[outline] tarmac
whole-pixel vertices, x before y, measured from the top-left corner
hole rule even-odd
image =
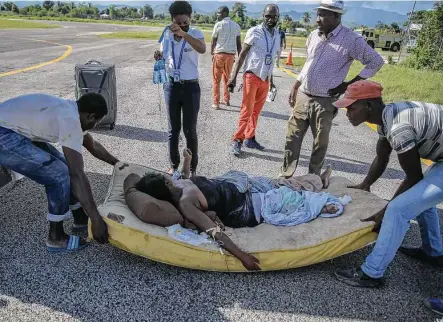
[[[422,306],[422,299],[432,296],[443,297],[443,272],[398,254],[386,273],[387,286],[378,290],[357,289],[346,286],[331,276],[335,268],[348,265],[357,266],[362,264],[371,247],[319,264],[303,268],[267,273],[235,274],[194,271],[161,264],[124,252],[110,245],[95,244],[76,254],[54,255],[46,252],[45,241],[48,228],[46,220],[47,205],[43,187],[26,178],[9,184],[0,189],[0,321],[331,321],[435,321],[437,316]],[[120,160],[164,170],[168,169],[167,124],[162,88],[152,84],[153,53],[159,45],[154,41],[126,39],[104,39],[97,37],[96,33],[126,30],[139,30],[144,27],[58,22],[64,28],[37,30],[0,30],[0,101],[30,93],[46,93],[73,99],[75,94],[74,65],[93,59],[116,65],[118,93],[118,118],[115,130],[100,128],[91,134]],[[281,70],[275,69],[275,83],[278,89],[276,101],[266,103],[258,124],[257,140],[266,147],[266,151],[247,150],[243,158],[234,158],[229,153],[229,144],[238,122],[241,92],[234,92],[229,107],[222,105],[220,111],[211,109],[212,84],[211,57],[208,52],[200,58],[200,74],[202,93],[198,127],[200,158],[198,174],[208,176],[219,175],[230,169],[242,170],[254,175],[276,176],[282,162],[287,120],[290,114],[287,98],[295,78]],[[368,171],[375,154],[377,134],[367,126],[352,127],[341,110],[334,120],[326,164],[332,164],[334,175],[343,176],[358,184]],[[84,151],[85,166],[97,204],[103,202],[113,169]],[[371,191],[384,199],[391,198],[404,176],[394,155],[386,171]],[[312,135],[307,132],[297,173],[306,174],[312,143]],[[404,244],[420,246],[420,233],[417,225],[413,223]],[[72,52],[64,58],[45,66],[7,76],[1,74],[52,61],[65,54],[70,45]],[[66,222],[69,231],[72,223]]]

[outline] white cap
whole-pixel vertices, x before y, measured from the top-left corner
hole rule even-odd
[[[340,0],[322,0],[319,7],[315,8],[314,10],[322,9],[343,14],[347,11],[345,10],[344,9],[344,2]]]

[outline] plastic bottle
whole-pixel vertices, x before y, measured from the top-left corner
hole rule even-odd
[[[159,66],[159,61],[156,61],[154,65],[153,82],[155,84],[160,84],[160,75],[159,68],[158,64]]]

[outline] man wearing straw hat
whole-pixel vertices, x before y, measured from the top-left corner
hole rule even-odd
[[[292,89],[289,98],[289,104],[294,110],[288,122],[283,165],[280,170],[280,175],[287,178],[292,176],[297,167],[302,143],[306,131],[310,126],[314,139],[309,166],[309,173],[319,174],[323,165],[329,142],[329,135],[333,120],[337,113],[337,109],[332,105],[337,95],[343,94],[348,86],[358,80],[370,78],[383,66],[384,62],[380,55],[368,45],[363,37],[341,24],[341,16],[345,13],[343,1],[323,0],[320,6],[316,8],[318,29],[313,31],[309,36],[306,43],[307,49],[307,60]],[[358,76],[348,82],[344,82],[350,67],[355,58],[365,66]]]

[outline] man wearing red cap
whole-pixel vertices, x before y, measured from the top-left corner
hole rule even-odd
[[[404,101],[385,105],[382,100],[382,87],[377,83],[370,81],[359,81],[349,86],[343,98],[335,102],[334,106],[347,109],[346,115],[352,125],[357,126],[364,122],[377,124],[379,136],[376,149],[376,156],[365,179],[354,188],[369,191],[372,184],[376,182],[386,169],[392,150],[397,152],[398,160],[406,175],[405,179],[398,188],[388,205],[381,211],[364,221],[376,221],[374,231],[380,231],[375,247],[362,266],[358,268],[339,269],[335,273],[337,278],[349,285],[360,287],[380,287],[383,283],[382,278],[387,267],[393,259],[398,249],[407,255],[443,268],[443,246],[436,204],[443,202],[443,106],[429,103]],[[419,222],[423,246],[416,248],[400,247],[405,235],[409,228],[409,221],[414,219]],[[423,175],[420,158],[430,159],[434,163]]]
[[[285,148],[284,160],[280,170],[280,176],[288,178],[292,176],[297,167],[304,135],[310,126],[314,139],[308,172],[316,174],[320,174],[325,158],[329,142],[329,135],[332,125],[332,121],[337,113],[337,109],[331,104],[336,100],[335,96],[343,94],[349,84],[362,79],[367,79],[375,75],[378,70],[383,66],[384,62],[381,56],[372,48],[368,45],[363,37],[341,24],[341,17],[345,13],[343,1],[335,0],[322,0],[320,6],[316,8],[318,29],[313,31],[309,36],[306,43],[307,51],[306,61],[294,84],[289,97],[289,104],[293,109],[292,115],[288,121]],[[346,78],[353,60],[358,60],[365,66],[359,74],[352,80],[345,82]]]

